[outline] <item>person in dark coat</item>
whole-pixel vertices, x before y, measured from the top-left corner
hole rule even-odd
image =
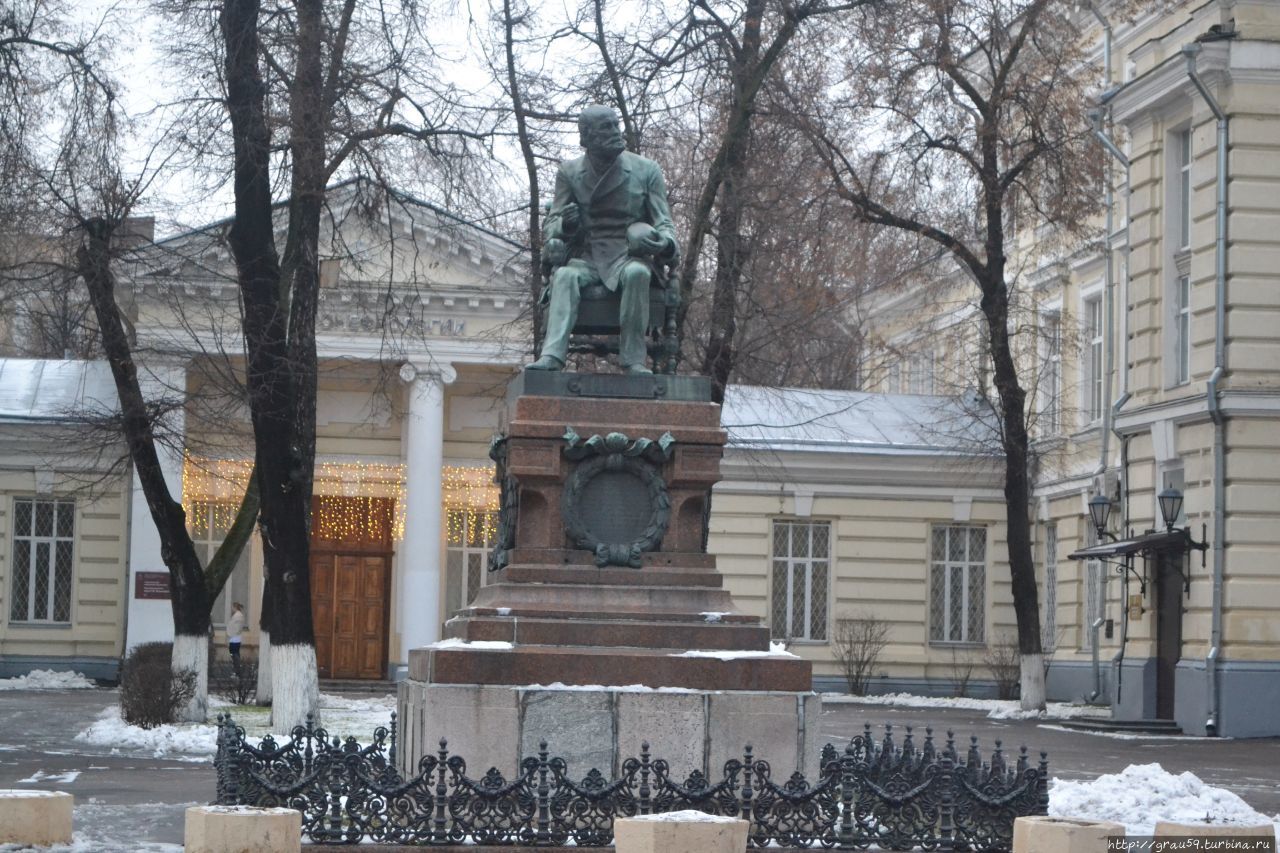
[[[557,172],[554,199],[544,225],[543,256],[555,270],[539,301],[549,306],[546,332],[541,355],[528,369],[561,370],[566,363],[569,337],[577,316],[581,288],[599,283],[621,295],[619,357],[627,373],[647,374],[645,338],[649,317],[649,287],[657,262],[675,262],[678,251],[664,180],[658,164],[626,150],[614,110],[599,105],[587,107],[579,117],[580,141],[587,154],[561,164]]]

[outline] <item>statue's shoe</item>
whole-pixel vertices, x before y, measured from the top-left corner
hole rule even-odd
[[[652,375],[653,371],[643,365],[637,364],[625,366],[625,372],[629,375]]]
[[[549,355],[544,355],[532,363],[528,364],[525,369],[532,370],[559,371],[563,369],[565,364],[556,357]]]

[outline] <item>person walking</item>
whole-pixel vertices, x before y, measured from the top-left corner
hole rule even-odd
[[[239,602],[233,602],[233,613],[226,626],[229,653],[231,658],[234,672],[238,679],[240,673],[240,665],[241,635],[245,629],[246,621],[243,609],[243,605]]]

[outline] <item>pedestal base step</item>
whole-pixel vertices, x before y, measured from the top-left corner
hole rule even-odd
[[[409,679],[433,684],[544,685],[556,683],[580,685],[671,687],[701,690],[737,690],[806,691],[811,690],[811,663],[791,655],[744,651],[733,657],[696,656],[677,649],[623,649],[522,645],[507,649],[458,647],[412,649],[409,654]]]
[[[722,614],[709,614],[697,622],[683,620],[662,622],[641,618],[632,620],[610,619],[565,619],[472,615],[446,623],[446,636],[468,641],[504,641],[522,645],[556,645],[642,648],[726,650],[747,649],[769,649],[770,630],[749,617],[740,617],[743,621],[727,621]]]

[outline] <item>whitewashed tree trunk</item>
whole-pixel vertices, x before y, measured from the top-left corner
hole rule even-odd
[[[208,695],[208,638],[204,635],[177,634],[173,642],[171,664],[171,671],[176,675],[185,672],[195,673],[195,690],[189,702],[177,712],[178,721],[204,723],[207,719]]]
[[[272,704],[271,654],[270,633],[265,630],[260,630],[257,664],[257,681],[255,695],[256,704],[260,706],[268,706]]]
[[[271,727],[273,732],[286,734],[295,726],[304,725],[308,714],[313,714],[313,724],[320,725],[319,707],[318,671],[314,645],[308,644],[286,644],[272,646],[272,700]]]
[[[1046,705],[1046,692],[1044,663],[1042,654],[1022,654],[1021,659],[1020,688],[1021,702],[1021,709],[1029,711],[1036,710],[1044,710]]]

